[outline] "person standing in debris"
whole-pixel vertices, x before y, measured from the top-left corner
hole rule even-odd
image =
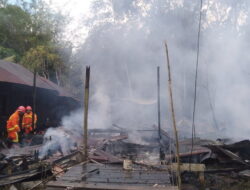
[[[37,117],[37,116],[38,115],[34,114],[33,115],[32,108],[31,106],[27,106],[26,108],[26,112],[23,117],[22,125],[23,129],[25,135],[29,135],[30,133],[36,129]],[[34,126],[32,126],[32,117],[34,117]],[[35,128],[32,128],[33,127]]]
[[[25,112],[25,107],[23,106],[19,106],[17,110],[11,115],[7,122],[7,128],[8,138],[12,144],[19,143],[19,134],[21,130],[22,118]]]

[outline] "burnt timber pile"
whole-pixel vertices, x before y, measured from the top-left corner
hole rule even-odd
[[[73,147],[69,154],[65,155],[59,150],[49,151],[43,158],[39,157],[39,151],[43,145],[42,144],[7,150],[5,149],[1,151],[1,159],[0,164],[1,170],[0,181],[1,189],[9,189],[11,185],[19,189],[64,189],[68,188],[77,189],[178,189],[176,185],[176,167],[174,150],[170,153],[169,148],[173,142],[170,138],[166,147],[166,153],[164,161],[159,162],[159,148],[156,141],[148,144],[137,144],[129,141],[129,135],[124,130],[110,129],[105,130],[101,129],[89,130],[88,151],[89,156],[87,161],[82,161],[82,152],[80,147]],[[193,153],[190,152],[191,140],[187,139],[180,140],[180,153],[181,167],[182,189],[199,189],[203,188],[214,189],[238,189],[243,185],[247,187],[250,175],[250,164],[249,166],[250,154],[249,149],[250,141],[246,140],[234,143],[225,143],[220,139],[216,141],[207,140],[196,138]],[[152,133],[158,133],[152,126]]]
[[[88,143],[89,145],[89,156],[87,161],[82,161],[82,152],[77,148],[73,150],[67,155],[63,155],[59,146],[58,150],[50,151],[42,158],[39,157],[39,151],[43,145],[28,146],[21,148],[7,150],[5,149],[1,151],[1,164],[2,172],[0,178],[0,186],[7,189],[12,184],[20,184],[29,181],[40,180],[32,188],[41,187],[41,185],[46,184],[48,189],[55,188],[65,188],[69,186],[79,187],[92,189],[94,184],[98,184],[99,188],[113,189],[123,185],[122,189],[131,189],[150,188],[155,185],[156,190],[168,186],[170,190],[176,188],[171,186],[171,174],[163,168],[156,166],[149,166],[143,162],[139,163],[133,159],[139,155],[142,155],[144,151],[154,152],[157,147],[144,145],[134,144],[127,142],[128,136],[124,131],[113,130],[109,130],[90,130]],[[124,159],[132,163],[127,168],[123,168]],[[104,134],[105,133],[110,135],[103,138]],[[116,135],[112,136],[112,131]],[[57,176],[62,175],[61,178]],[[133,160],[128,160],[132,158]]]

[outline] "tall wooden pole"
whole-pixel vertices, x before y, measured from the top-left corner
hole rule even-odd
[[[159,156],[160,160],[164,160],[165,158],[165,157],[162,146],[161,142],[162,138],[161,131],[161,119],[160,104],[160,68],[158,65],[157,70],[157,100],[158,116],[158,129],[159,145]]]
[[[84,131],[84,138],[83,142],[84,146],[84,160],[86,161],[88,157],[88,149],[87,151],[88,145],[88,112],[89,96],[89,90],[90,74],[90,66],[87,66],[86,69],[85,81],[85,85],[84,90],[85,88],[84,95],[84,119],[83,123]]]
[[[37,72],[35,68],[34,70],[33,85],[33,103],[32,108],[33,106],[32,122],[32,129],[35,130],[34,128],[35,126],[35,120],[36,106],[36,78]]]
[[[170,60],[169,62],[169,60],[168,47],[166,42],[165,41],[165,46],[167,62],[168,76],[168,83],[170,98],[171,107],[172,117],[174,131],[176,144],[176,154],[178,167],[177,170],[178,184],[178,188],[181,189],[181,176],[180,165],[179,148],[178,131],[177,132],[176,124],[174,108],[173,99],[171,79]]]

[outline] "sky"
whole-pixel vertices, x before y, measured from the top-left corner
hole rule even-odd
[[[62,11],[70,13],[71,16],[75,18],[79,17],[79,15],[88,14],[89,14],[89,10],[90,4],[93,0],[83,0],[85,1],[79,0],[45,0],[45,1],[49,4],[55,9],[60,9]]]
[[[50,5],[50,7],[56,11],[60,11],[61,13],[69,16],[70,18],[70,22],[65,29],[66,33],[65,33],[67,40],[69,40],[76,46],[80,43],[82,43],[77,40],[79,40],[79,36],[81,36],[80,39],[82,40],[86,39],[86,38],[88,34],[88,28],[85,26],[81,24],[81,27],[79,27],[79,23],[82,23],[90,17],[92,13],[91,14],[90,7],[92,1],[93,3],[93,0],[43,0],[46,2]],[[70,35],[73,34],[75,35]]]

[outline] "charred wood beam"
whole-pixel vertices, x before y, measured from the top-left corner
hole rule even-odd
[[[36,184],[32,187],[28,190],[32,190],[39,186],[39,185],[48,183],[49,181],[58,175],[66,171],[72,167],[68,167],[70,168],[65,168],[61,171],[56,173],[44,180],[43,180],[40,182]],[[83,165],[87,163],[88,161],[84,162],[83,162],[78,165]]]
[[[86,161],[88,157],[88,149],[87,151],[88,147],[88,114],[89,98],[89,90],[90,74],[90,66],[88,66],[86,67],[85,84],[84,101],[84,118],[83,123],[84,121],[83,125],[84,129],[84,143],[83,141],[84,147],[84,160]]]
[[[33,106],[32,122],[32,128],[34,131],[35,124],[35,120],[34,116],[36,112],[36,80],[37,76],[36,78],[37,72],[35,67],[34,71],[33,86],[33,103],[32,108]]]
[[[218,146],[215,147],[218,149],[233,160],[234,160],[245,165],[249,166],[249,164],[247,163],[237,155],[234,153],[226,149],[224,149]]]
[[[225,168],[215,169],[210,169],[203,171],[206,173],[222,173],[235,172],[239,172],[245,170],[249,170],[250,168],[249,166],[245,166],[245,167],[229,168]]]
[[[165,155],[163,149],[162,143],[161,140],[162,142],[161,125],[161,119],[160,104],[160,68],[158,65],[157,70],[157,108],[158,112],[157,110],[158,122],[158,129],[159,145],[160,149],[159,150],[159,158],[160,160],[164,160],[165,159]]]
[[[100,172],[99,171],[99,168],[97,168],[92,170],[91,170],[85,173],[81,176],[81,179],[84,180],[90,175],[96,173]]]
[[[154,166],[144,163],[133,161],[131,162],[134,164],[139,165],[147,168],[150,169],[158,171],[165,171],[167,170],[156,166]]]

